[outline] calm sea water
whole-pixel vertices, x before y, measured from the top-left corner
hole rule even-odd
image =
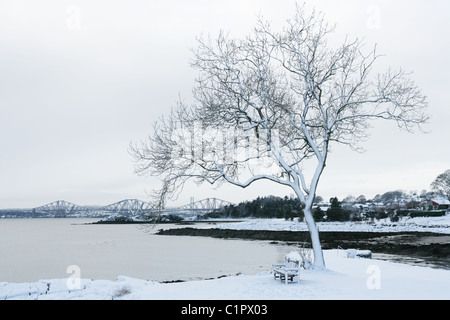
[[[180,227],[175,225],[158,225],[146,233],[137,225],[89,225],[85,224],[99,219],[0,219],[0,282],[33,282],[43,279],[66,278],[78,271],[81,278],[114,280],[120,275],[150,280],[164,281],[188,280],[214,278],[224,275],[234,275],[238,273],[251,274],[269,270],[272,263],[283,261],[285,254],[293,248],[261,241],[226,240],[198,237],[159,236],[155,234],[158,229]]]

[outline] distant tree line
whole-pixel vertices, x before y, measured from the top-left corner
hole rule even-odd
[[[377,195],[374,199],[368,200],[363,195],[356,198],[349,196],[340,201],[337,197],[330,198],[327,208],[319,205],[324,200],[319,195],[315,201],[316,205],[313,210],[314,219],[318,222],[338,222],[351,221],[376,220],[389,218],[393,222],[398,221],[401,217],[406,216],[414,217],[421,216],[440,216],[445,214],[445,211],[434,211],[418,210],[416,205],[420,202],[415,201],[411,201],[401,208],[395,203],[407,194],[402,191],[389,191],[381,195]],[[228,205],[221,209],[200,216],[196,219],[221,218],[280,218],[289,219],[298,218],[303,221],[304,216],[303,209],[299,200],[290,198],[286,196],[284,198],[273,196],[259,197],[251,201],[245,201],[235,205]],[[388,204],[387,206],[363,208],[363,205],[376,202],[378,201]],[[423,192],[421,196],[426,196]]]
[[[236,205],[232,204],[228,205],[221,209],[198,217],[199,219],[212,218],[246,218],[250,217],[255,218],[279,218],[292,219],[296,217],[303,217],[303,209],[300,202],[297,198],[293,199],[286,196],[284,198],[272,196],[268,196],[266,197],[259,197],[251,201],[242,202]]]
[[[405,216],[415,217],[422,216],[440,216],[446,213],[442,210],[430,210],[429,200],[435,197],[444,196],[450,200],[450,170],[447,170],[436,178],[431,185],[432,191],[423,190],[419,193],[400,190],[388,191],[382,194],[378,194],[372,199],[367,199],[365,195],[360,195],[356,197],[349,195],[340,201],[337,197],[332,197],[326,205],[320,205],[326,202],[320,195],[316,195],[314,201],[313,214],[315,221],[358,221],[367,220],[371,221],[389,218],[393,223]],[[199,219],[212,218],[245,218],[249,217],[260,218],[281,218],[290,219],[297,218],[304,219],[303,210],[300,202],[297,198],[270,196],[266,197],[259,197],[255,200],[242,202],[236,205],[229,205],[219,210],[200,216]]]

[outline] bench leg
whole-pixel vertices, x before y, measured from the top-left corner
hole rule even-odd
[[[300,277],[299,274],[293,274],[277,272],[274,272],[274,279],[275,279],[279,278],[281,282],[285,281],[285,284],[288,284],[289,281],[291,281],[293,282],[295,277],[297,277],[297,283],[301,282],[300,281]]]

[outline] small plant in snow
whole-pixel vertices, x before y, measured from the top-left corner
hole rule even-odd
[[[117,288],[114,292],[112,296],[113,299],[118,298],[120,298],[126,295],[131,293],[131,289],[127,286],[124,286],[120,288]]]
[[[299,253],[300,255],[302,260],[300,265],[305,269],[309,269],[313,266],[312,249],[310,248],[301,247]]]
[[[300,247],[299,251],[292,251],[288,254],[286,256],[286,260],[291,261],[296,261],[298,262],[300,267],[304,269],[309,269],[312,267],[313,263],[312,254],[312,250],[311,248],[307,248],[303,245],[304,246]]]

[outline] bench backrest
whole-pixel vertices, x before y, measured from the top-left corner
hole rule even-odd
[[[299,266],[299,261],[294,260],[286,259],[286,267],[291,268],[298,268]]]

